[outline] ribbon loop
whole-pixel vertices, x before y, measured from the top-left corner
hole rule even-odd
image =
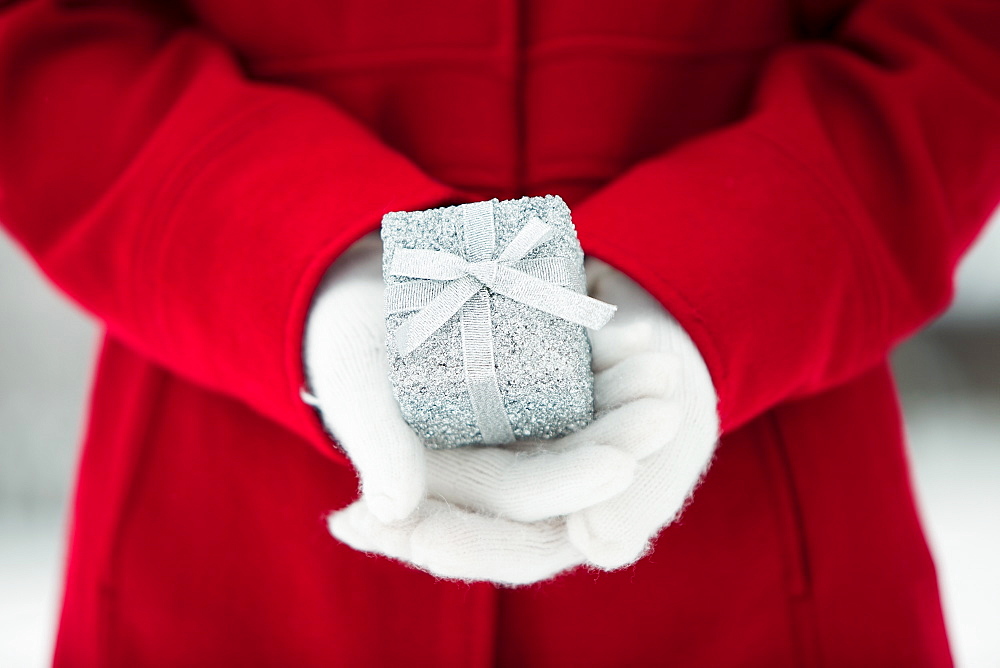
[[[434,280],[455,280],[468,274],[469,263],[459,256],[443,251],[401,248],[395,251],[390,266],[390,273],[394,275]]]

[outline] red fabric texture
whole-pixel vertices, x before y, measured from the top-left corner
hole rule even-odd
[[[0,219],[52,281],[107,326],[78,477],[57,666],[298,665],[950,665],[934,569],[914,508],[895,394],[884,359],[892,346],[947,305],[954,266],[1000,198],[1000,5],[982,0],[851,0],[619,2],[455,0],[423,3],[300,0],[80,1],[22,0],[0,11]],[[519,591],[442,582],[396,563],[352,551],[325,534],[323,516],[356,496],[356,478],[300,398],[302,330],[313,290],[330,261],[390,211],[546,193],[561,194],[571,207],[585,251],[621,268],[655,295],[693,336],[714,375],[725,434],[710,472],[680,522],[663,532],[650,556],[611,575],[583,570]]]

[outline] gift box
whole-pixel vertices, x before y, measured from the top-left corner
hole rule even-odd
[[[580,429],[593,419],[593,382],[590,345],[585,327],[599,328],[611,318],[616,307],[586,296],[583,256],[567,204],[557,195],[501,201],[497,199],[419,211],[386,213],[382,221],[383,267],[390,380],[403,417],[430,448],[445,448],[473,444],[491,445],[525,439],[551,439]]]

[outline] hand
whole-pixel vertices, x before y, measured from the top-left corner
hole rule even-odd
[[[595,373],[595,422],[579,432],[555,441],[519,443],[497,448],[428,452],[428,494],[415,513],[399,522],[383,521],[363,498],[330,518],[331,533],[355,548],[404,560],[441,577],[518,584],[536,582],[583,563],[611,571],[636,561],[647,549],[651,539],[677,516],[710,461],[717,435],[716,397],[705,365],[690,339],[653,298],[628,278],[599,261],[587,260],[591,295],[619,306],[617,316],[607,327],[591,334]],[[598,446],[610,447],[637,464],[634,473],[618,492],[609,484],[598,493],[572,498],[579,507],[560,513],[552,512],[559,504],[539,504],[536,495],[521,496],[517,491],[530,489],[530,484],[506,488],[492,480],[466,474],[474,452],[479,464],[514,454],[521,459],[507,460],[528,472],[548,469],[550,484],[585,490],[578,465],[566,456]]]
[[[429,451],[402,418],[388,379],[388,363],[385,348],[386,331],[383,306],[382,245],[376,233],[355,243],[329,270],[317,292],[306,326],[304,360],[312,393],[303,397],[319,409],[327,429],[343,448],[355,466],[361,482],[360,506],[372,520],[389,524],[407,518],[412,523],[415,510],[425,497],[455,499],[488,513],[527,522],[567,514],[620,493],[631,483],[635,465],[633,458],[608,445],[583,443],[573,449],[527,454],[516,449],[466,448],[450,451]]]
[[[676,431],[664,430],[644,449],[623,441],[616,442],[621,449],[638,459],[637,470],[632,484],[620,495],[569,515],[566,520],[568,540],[583,553],[588,563],[605,570],[615,570],[639,560],[661,529],[676,519],[709,466],[718,438],[717,398],[711,378],[699,351],[680,325],[644,289],[623,274],[601,262],[592,259],[587,269],[593,292],[601,299],[620,306],[614,322],[600,331],[591,333],[595,373],[595,402],[598,412],[613,412],[641,402],[648,397],[667,401],[677,416]]]

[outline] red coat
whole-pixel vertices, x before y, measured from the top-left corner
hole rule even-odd
[[[80,468],[56,663],[63,666],[578,665],[947,665],[950,661],[933,567],[914,508],[896,398],[885,361],[889,348],[945,308],[956,262],[1000,198],[1000,4],[982,0],[739,0],[611,1],[192,0],[179,2],[23,0],[0,11],[0,218],[52,280],[107,326]],[[355,553],[326,534],[323,517],[356,495],[356,479],[300,398],[302,328],[315,284],[331,261],[389,211],[548,193],[561,194],[571,206],[584,248],[636,278],[676,316],[700,347],[717,384],[725,433],[716,460],[681,521],[661,534],[653,554],[622,573],[576,572],[525,590],[445,583],[385,559]]]

